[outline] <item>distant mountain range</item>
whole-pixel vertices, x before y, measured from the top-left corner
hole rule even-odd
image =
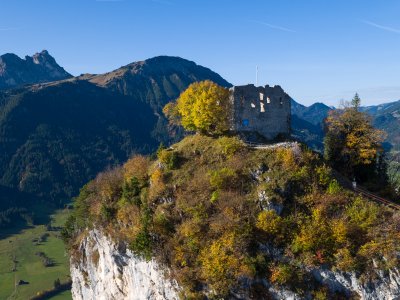
[[[323,122],[330,110],[335,109],[322,103],[315,103],[308,107],[302,105],[293,100],[292,103],[292,128],[294,136],[305,142],[315,149],[322,150],[323,146],[323,138],[324,134],[323,129]],[[397,101],[378,105],[361,107],[361,110],[367,113],[371,116],[374,126],[386,132],[387,134],[387,138],[384,146],[386,150],[396,151],[400,151],[400,100]]]
[[[0,89],[5,89],[19,87],[28,84],[47,82],[71,78],[72,76],[59,66],[53,57],[45,50],[35,54],[31,57],[27,55],[24,60],[14,54],[5,54],[0,56]]]
[[[380,129],[384,130],[387,134],[387,146],[391,148],[391,150],[396,151],[400,151],[400,100],[397,101],[373,106],[362,107],[362,109],[373,117],[373,121],[375,126]]]
[[[128,65],[112,72],[100,75],[87,74],[75,78],[66,73],[59,73],[63,79],[55,82],[44,83],[43,68],[36,75],[31,73],[30,82],[40,84],[25,85],[29,80],[20,80],[26,69],[26,64],[7,64],[7,74],[19,74],[14,78],[8,77],[7,82],[22,83],[12,89],[4,89],[0,94],[0,191],[7,192],[11,198],[16,199],[17,191],[37,197],[48,203],[62,204],[78,192],[79,188],[101,171],[110,166],[114,166],[123,162],[134,153],[151,153],[157,148],[160,142],[169,143],[183,135],[178,129],[170,129],[161,111],[164,105],[174,99],[193,82],[208,79],[228,88],[230,84],[213,71],[182,58],[161,56]],[[54,61],[47,52],[43,52],[34,59],[42,62],[41,57],[45,56],[47,61]],[[50,71],[48,79],[52,80],[56,78]],[[27,64],[32,60],[26,58]]]
[[[161,111],[165,104],[174,99],[192,83],[197,81],[210,80],[226,88],[232,85],[216,73],[191,61],[177,57],[161,56],[130,64],[108,73],[97,75],[89,74],[73,77],[57,64],[46,50],[23,60],[13,54],[2,55],[0,61],[0,134],[0,190],[3,194],[0,200],[6,204],[7,192],[13,200],[18,198],[16,212],[21,205],[21,196],[32,195],[32,199],[41,199],[46,203],[62,204],[78,192],[79,188],[98,173],[108,167],[122,163],[133,153],[150,153],[156,149],[160,142],[167,144],[171,143],[182,137],[182,132],[177,128],[170,128]],[[322,150],[323,130],[323,120],[331,108],[321,103],[316,103],[308,107],[302,105],[292,100],[292,119],[293,135],[316,149]],[[378,127],[390,130],[388,142],[399,145],[399,127],[398,121],[400,101],[395,103],[365,108],[368,113],[372,114]],[[0,205],[0,227],[1,225],[1,214],[8,206]]]

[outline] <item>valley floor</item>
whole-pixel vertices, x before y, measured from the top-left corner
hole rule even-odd
[[[0,299],[29,299],[42,291],[52,289],[57,278],[63,283],[69,280],[69,261],[63,242],[60,237],[60,233],[59,228],[64,225],[65,220],[69,213],[67,210],[60,210],[51,216],[51,222],[52,230],[48,231],[45,225],[38,225],[24,230],[17,234],[10,235],[6,238],[0,240]],[[72,298],[70,291],[64,291],[50,299],[66,300]],[[38,254],[41,252],[53,262],[52,266],[44,267],[43,258]],[[22,280],[28,284],[15,285]],[[41,238],[42,236],[42,241],[35,241]],[[12,272],[15,267],[16,271]]]

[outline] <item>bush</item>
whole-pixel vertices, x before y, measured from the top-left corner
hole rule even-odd
[[[233,183],[236,177],[236,175],[235,171],[229,168],[225,167],[224,168],[210,172],[210,183],[213,188],[218,189],[225,189],[233,185]]]
[[[257,228],[258,228],[262,230],[269,236],[273,237],[277,236],[282,229],[282,225],[281,217],[277,215],[275,211],[273,210],[267,210],[269,211],[264,211],[260,212],[257,218],[257,222],[256,224]]]
[[[76,232],[76,227],[75,229],[76,222],[77,224],[76,218],[74,215],[70,215],[67,219],[61,231],[61,237],[65,244],[68,245],[71,240],[74,236]]]
[[[244,144],[239,138],[235,137],[221,137],[217,140],[217,144],[220,148],[222,152],[225,156],[229,158],[231,157],[240,150],[244,148]]]
[[[116,209],[112,207],[110,207],[104,204],[102,204],[100,212],[100,216],[102,217],[103,221],[108,222],[110,222],[114,220],[115,219]]]
[[[158,153],[158,158],[162,164],[166,166],[167,169],[171,170],[177,167],[178,161],[178,154],[175,152],[171,150],[163,150]]]
[[[357,197],[352,203],[345,211],[346,216],[350,219],[351,222],[358,226],[362,229],[366,229],[372,227],[377,222],[378,218],[379,209],[377,205],[371,202],[360,197]]]
[[[350,250],[346,248],[342,248],[337,251],[335,255],[336,262],[336,266],[339,270],[343,271],[348,272],[354,271],[356,268],[356,262],[355,258],[351,255]]]
[[[148,169],[150,165],[150,161],[149,158],[141,155],[135,155],[124,164],[123,167],[124,176],[125,180],[130,180],[132,177],[136,177],[139,181],[142,184],[146,182],[148,177]]]
[[[329,185],[327,189],[327,193],[331,195],[337,194],[341,192],[342,189],[340,185],[339,184],[336,179],[333,179],[333,180],[329,182]]]
[[[312,211],[312,217],[307,219],[300,227],[300,232],[295,237],[292,243],[292,250],[298,254],[303,254],[307,261],[308,264],[323,264],[332,262],[336,244],[331,227],[327,220],[317,208]]]
[[[136,206],[140,206],[141,204],[140,194],[142,187],[137,177],[131,177],[131,178],[125,181],[122,188],[122,200],[135,204]]]
[[[130,244],[130,249],[137,255],[147,260],[151,260],[152,254],[152,246],[151,237],[148,231],[147,230],[143,230],[138,233],[138,234],[134,240]]]
[[[236,282],[239,276],[250,275],[251,271],[244,257],[238,257],[239,254],[235,248],[236,240],[234,235],[228,232],[216,241],[212,242],[210,246],[203,249],[200,255],[201,269],[202,276],[208,282],[215,293],[220,296],[227,295],[230,289]]]
[[[271,283],[276,284],[282,286],[291,285],[295,283],[296,275],[295,269],[292,266],[288,264],[279,263],[279,264],[271,266],[270,271],[271,272],[270,279]]]
[[[330,185],[331,179],[331,169],[324,164],[323,165],[316,167],[315,171],[318,177],[318,182],[320,186],[324,188],[328,186],[329,183]]]

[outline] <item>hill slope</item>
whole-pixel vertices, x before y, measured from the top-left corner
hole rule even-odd
[[[197,135],[187,137],[170,148],[159,152],[157,161],[141,156],[134,157],[121,167],[99,175],[83,189],[75,204],[75,211],[62,235],[69,243],[72,260],[73,292],[77,299],[96,298],[104,291],[108,298],[121,298],[122,293],[146,296],[147,290],[138,283],[153,275],[155,262],[167,268],[167,274],[179,283],[181,299],[286,299],[296,292],[298,299],[350,299],[353,295],[371,299],[391,299],[397,296],[400,286],[395,268],[399,263],[400,238],[397,233],[400,223],[399,213],[377,205],[339,186],[332,172],[317,155],[297,144],[290,144],[272,149],[254,149],[247,147],[235,137],[214,138]],[[152,289],[166,289],[165,285],[154,283]],[[118,275],[117,268],[124,269],[123,275]],[[104,265],[111,272],[104,276]],[[382,270],[394,270],[383,275]],[[109,280],[114,275],[118,280]],[[121,284],[122,289],[115,288]]]
[[[0,128],[1,138],[0,150],[3,154],[0,159],[1,184],[23,191],[59,201],[59,197],[72,196],[83,183],[107,166],[121,163],[133,152],[150,152],[158,143],[149,135],[156,118],[151,110],[145,104],[133,101],[122,95],[117,95],[85,81],[70,81],[40,88],[5,93],[0,108]]]
[[[233,86],[218,74],[208,69],[193,62],[179,57],[163,56],[158,56],[144,61],[136,62],[127,65],[109,73],[93,76],[87,76],[89,81],[112,91],[116,91],[133,98],[149,104],[154,110],[159,112],[168,102],[177,98],[191,83],[206,80],[210,80],[222,86],[227,87]]]
[[[0,90],[3,89],[13,88],[28,84],[47,82],[66,79],[72,77],[72,76],[56,63],[55,59],[45,50],[35,54],[31,57],[27,56],[23,59],[19,58],[17,55],[8,53],[0,56]]]
[[[393,102],[387,103],[375,106],[364,107],[363,110],[372,116],[374,124],[377,128],[384,130],[388,134],[387,141],[390,145],[392,149],[390,150],[400,151],[400,100]]]
[[[140,101],[148,104],[154,111],[158,118],[157,122],[154,127],[152,134],[159,141],[168,144],[172,141],[177,141],[182,138],[182,131],[178,128],[171,128],[168,123],[162,112],[162,108],[169,102],[176,99],[191,83],[206,80],[210,80],[224,87],[230,87],[232,85],[216,73],[191,61],[179,57],[163,56],[159,56],[142,61],[135,62],[108,73],[100,75],[86,75],[82,77],[87,79],[91,82],[115,92],[128,96],[136,101]]]
[[[0,92],[0,180],[0,184],[21,191],[44,198],[53,203],[59,204],[76,194],[81,186],[106,167],[121,163],[134,153],[149,153],[155,150],[161,141],[168,145],[172,140],[182,138],[179,130],[171,131],[160,111],[164,104],[174,99],[194,81],[209,79],[226,86],[230,85],[217,74],[188,60],[175,57],[158,57],[141,62],[134,63],[115,71],[102,75],[90,75]]]

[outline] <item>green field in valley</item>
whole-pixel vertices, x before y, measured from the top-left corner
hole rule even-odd
[[[70,280],[69,273],[69,266],[67,253],[63,242],[60,237],[60,228],[64,223],[69,213],[69,210],[60,210],[51,215],[51,226],[39,225],[20,231],[18,234],[11,234],[0,240],[0,300],[7,299],[29,299],[42,291],[54,288],[54,281],[59,279],[61,283]],[[56,299],[61,300],[72,299],[70,291],[64,291],[49,299]]]

